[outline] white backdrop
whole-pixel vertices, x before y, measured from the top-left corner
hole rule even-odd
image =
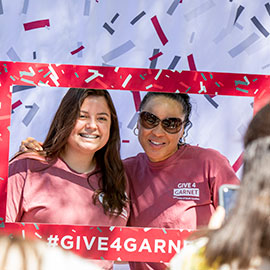
[[[204,71],[270,74],[270,42],[269,38],[270,24],[270,6],[268,0],[154,0],[16,0],[0,0],[0,33],[1,37],[0,50],[1,60],[92,65],[105,65],[131,67],[169,68],[180,70],[189,70],[188,55],[193,55],[197,70]],[[215,96],[213,100],[217,103],[215,107],[202,95],[192,95],[193,112],[192,117],[193,126],[186,141],[205,147],[212,147],[225,154],[233,165],[242,151],[242,138],[252,114],[252,98]],[[23,103],[12,112],[11,140],[10,156],[17,151],[20,141],[30,135],[40,140],[44,139],[49,123],[58,104],[67,89],[35,88],[14,92],[13,103],[19,100]],[[130,126],[134,128],[134,123],[129,123],[136,112],[132,93],[111,91],[117,109],[121,127],[121,139],[130,142],[122,143],[122,158],[135,154],[141,150]],[[168,41],[163,45],[152,23],[152,17],[157,19]],[[25,31],[24,24],[40,20],[47,20],[48,26]],[[149,58],[161,51],[162,55],[152,62]],[[78,52],[73,51],[79,48],[84,48]],[[28,112],[34,107],[33,113]]]

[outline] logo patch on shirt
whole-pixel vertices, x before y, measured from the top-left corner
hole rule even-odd
[[[200,195],[200,191],[199,188],[196,187],[196,183],[192,183],[188,182],[186,183],[179,183],[177,187],[178,188],[173,189],[173,198],[175,198],[181,200],[199,200]]]

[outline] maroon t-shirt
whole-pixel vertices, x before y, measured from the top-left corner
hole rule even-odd
[[[206,149],[196,146],[184,145],[174,154],[164,161],[158,162],[151,162],[148,158],[145,153],[141,153],[134,157],[128,158],[124,161],[125,169],[130,182],[131,212],[128,225],[139,227],[156,227],[165,228],[196,229],[199,227],[207,225],[211,216],[218,204],[218,191],[220,186],[224,184],[234,184],[239,185],[240,183],[228,161],[225,157],[218,152],[212,149]],[[152,268],[147,263],[131,263],[131,269],[166,269],[165,264],[152,264]]]

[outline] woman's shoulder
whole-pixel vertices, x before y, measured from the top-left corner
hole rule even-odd
[[[25,169],[36,170],[42,170],[44,166],[48,166],[48,162],[45,157],[38,154],[39,153],[31,152],[27,152],[25,153],[19,154],[19,155],[12,159],[9,163],[9,171],[21,171],[22,169],[27,170]]]
[[[227,158],[218,151],[218,150],[211,148],[206,148],[199,146],[190,145],[186,145],[186,151],[185,151],[187,155],[191,155],[196,157],[198,158],[210,160],[215,159],[225,159]]]
[[[26,153],[21,153],[14,157],[10,162],[11,163],[15,162],[13,161],[31,160],[40,161],[45,162],[46,160],[47,159],[43,156],[35,152],[24,152]]]

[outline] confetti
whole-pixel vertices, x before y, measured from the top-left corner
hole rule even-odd
[[[248,90],[242,89],[238,87],[236,87],[236,90],[246,93],[248,93]]]
[[[113,231],[115,227],[116,226],[112,226],[108,229],[111,231]]]
[[[12,91],[12,93],[14,93],[30,89],[35,88],[35,86],[25,85],[14,85]]]
[[[192,32],[190,39],[190,43],[192,43],[194,39],[195,33],[196,32]]]
[[[58,81],[56,80],[58,80],[55,76],[54,77],[52,73],[50,76],[50,79],[54,82],[57,87],[60,85]]]
[[[98,76],[103,77],[103,74],[101,74],[97,71],[99,70],[96,70],[88,69],[88,72],[95,73],[86,79],[85,80],[86,83],[88,83],[98,77]]]
[[[2,0],[0,0],[0,15],[3,14],[4,14],[3,7]]]
[[[160,69],[157,74],[154,78],[156,81],[158,79],[162,72],[162,69]]]
[[[208,101],[208,102],[212,105],[217,109],[219,105],[209,96],[211,95],[204,95],[204,96]]]
[[[107,23],[104,23],[103,28],[105,28],[111,35],[116,31],[110,27]]]
[[[244,137],[245,134],[247,129],[247,126],[243,124],[241,124],[237,129],[238,132],[240,133],[241,137]]]
[[[122,143],[129,143],[131,141],[127,140],[122,140]]]
[[[122,85],[122,86],[124,89],[130,80],[131,80],[132,76],[130,73],[126,78]]]
[[[161,52],[157,53],[157,54],[152,56],[152,57],[149,58],[150,61],[152,61],[162,55],[164,54]]]
[[[163,227],[162,230],[164,233],[165,234],[167,234],[167,232]]]
[[[161,90],[163,89],[163,86],[161,86],[157,84],[153,84],[153,87]]]
[[[155,59],[152,61],[151,61],[150,65],[150,69],[154,69],[156,67],[157,63],[158,58],[157,60],[157,58]],[[156,55],[159,51],[159,49],[154,49],[153,51],[153,55]]]
[[[116,72],[120,71],[119,70],[119,67],[117,67],[113,70]]]
[[[30,110],[27,114],[22,121],[26,127],[27,126],[28,126],[38,111],[39,110],[39,106],[35,103],[32,104],[34,105],[26,106],[25,107],[25,108],[29,108]]]
[[[171,70],[175,69],[176,66],[181,58],[180,56],[175,56],[172,61],[168,68],[168,69],[172,69]]]
[[[98,78],[97,77],[96,82],[97,82],[105,89],[109,88],[108,87],[108,85],[103,82]]]
[[[253,33],[250,35],[244,40],[236,46],[227,52],[231,55],[230,56],[234,58],[235,57],[241,53],[255,42],[259,39],[259,36],[255,33]]]
[[[202,81],[200,81],[200,90],[197,92],[200,93],[205,92],[206,94],[207,91],[205,86],[204,86]]]
[[[270,64],[268,64],[262,67],[262,69],[264,69],[268,67],[270,67]]]
[[[39,230],[39,228],[37,224],[35,222],[34,225],[37,230]]]
[[[26,14],[28,9],[29,1],[30,0],[24,0],[24,2],[22,12],[24,14]]]
[[[168,40],[165,35],[162,29],[156,16],[155,16],[151,18],[151,20],[156,31],[163,45],[164,46],[168,41]]]
[[[36,56],[36,51],[34,51],[33,54],[33,59],[34,59],[38,58]]]
[[[38,238],[42,239],[42,237],[43,236],[39,235],[36,231],[35,234]]]
[[[235,172],[237,172],[241,166],[243,162],[243,151],[235,162],[232,167]]]
[[[22,78],[21,77],[21,81],[23,81],[23,82],[31,84],[36,85],[33,81]]]
[[[25,239],[25,230],[22,230],[22,238]]]
[[[172,15],[173,15],[173,14],[177,7],[179,3],[179,0],[174,0],[169,8],[167,12],[167,14]]]
[[[204,74],[202,72],[201,75],[206,82],[207,80]]]
[[[143,17],[146,13],[143,11],[139,14],[133,19],[132,20],[130,23],[132,25],[133,25]]]
[[[48,26],[49,28],[50,24],[49,19],[44,19],[46,20],[40,20],[27,23],[22,24],[24,25],[24,27],[25,31],[34,30],[32,29],[42,28]]]
[[[112,17],[111,23],[113,24],[115,21],[119,16],[119,14],[117,12],[113,18]]]
[[[98,226],[97,229],[99,232],[103,232],[102,231]]]
[[[147,90],[151,88],[152,87],[154,86],[151,84],[145,87]]]
[[[266,2],[265,7],[270,17],[270,4],[268,2],[267,4]]]
[[[80,47],[70,52],[72,55],[73,55],[79,52],[85,48],[82,44]]]
[[[244,8],[244,7],[240,5],[237,10],[236,17],[235,16],[234,24],[235,24],[239,17],[242,12],[243,12]]]
[[[236,21],[235,25],[238,29],[243,30],[245,28],[237,22]]]
[[[83,15],[85,16],[89,16],[90,12],[90,0],[85,0],[84,11]]]
[[[22,104],[21,100],[19,100],[15,102],[12,104],[12,113],[14,113],[14,109],[15,109],[21,105]]]
[[[215,4],[212,0],[210,0],[206,2],[195,8],[189,12],[183,15],[187,21],[190,21],[194,19],[203,14],[216,5]]]
[[[77,72],[74,72],[75,75],[78,79],[79,77],[79,76]]]
[[[103,58],[104,62],[108,62],[120,56],[125,53],[126,53],[131,50],[131,49],[135,47],[134,43],[130,40],[128,41],[116,48],[101,57]]]
[[[46,78],[50,73],[51,75],[51,71],[48,71],[43,77]]]
[[[194,59],[193,54],[191,54],[187,56],[189,67],[191,71],[196,71],[197,70],[196,67]]]
[[[19,56],[17,54],[13,47],[11,47],[7,52],[7,54],[10,60],[13,61],[18,61],[20,62],[21,60]]]
[[[260,22],[256,17],[257,16],[253,16],[251,19],[251,20],[253,23],[262,34],[266,37],[270,34],[269,33]]]

